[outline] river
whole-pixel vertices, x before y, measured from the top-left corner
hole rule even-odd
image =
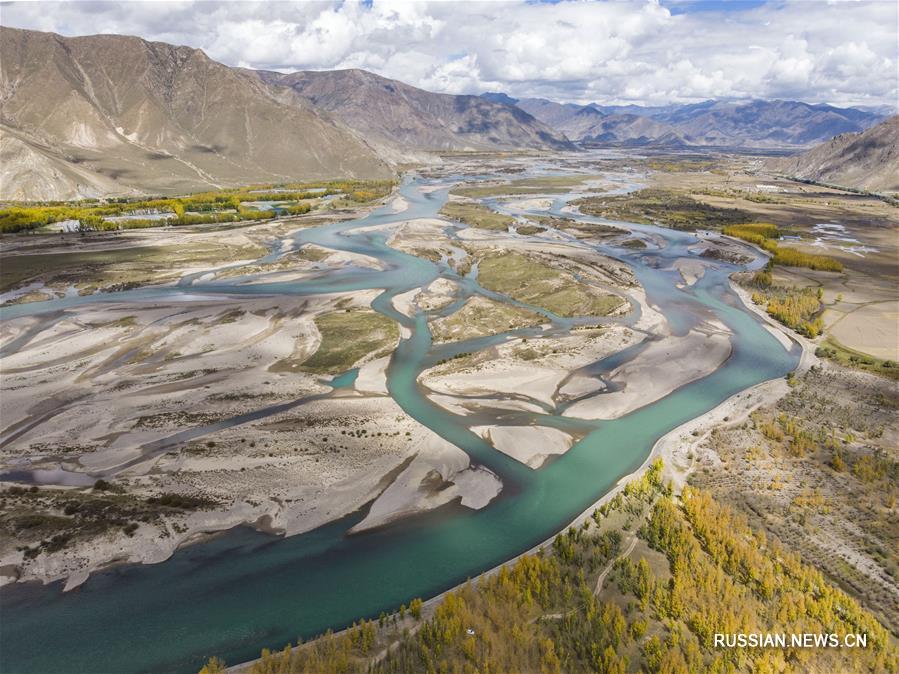
[[[237,285],[235,280],[141,289],[99,296],[75,297],[3,308],[2,318],[56,311],[95,301],[140,301],[217,293],[309,294],[383,288],[372,307],[407,327],[412,335],[399,343],[388,369],[388,392],[408,414],[467,452],[474,462],[493,470],[504,482],[500,496],[478,512],[453,504],[369,533],[347,536],[346,531],[365,516],[361,511],[305,534],[283,539],[242,527],[177,551],[171,559],[158,565],[120,565],[95,573],[78,590],[63,594],[61,585],[18,584],[0,589],[0,670],[13,672],[195,672],[211,654],[235,663],[258,657],[261,647],[274,648],[393,609],[415,597],[429,598],[550,538],[644,461],[657,439],[684,422],[701,415],[737,392],[790,371],[798,363],[798,350],[788,353],[731,291],[727,276],[739,267],[718,262],[693,286],[678,289],[679,275],[670,265],[697,239],[691,234],[642,225],[632,227],[666,242],[662,248],[637,251],[600,245],[598,249],[630,265],[654,305],[659,306],[677,335],[704,319],[715,317],[733,331],[731,356],[717,371],[615,421],[584,422],[561,417],[560,409],[543,414],[541,423],[576,424],[588,433],[565,454],[534,471],[495,450],[468,428],[470,422],[437,407],[421,394],[417,378],[421,371],[450,351],[480,349],[504,339],[505,335],[440,349],[433,349],[425,315],[409,318],[396,312],[389,301],[394,295],[426,285],[440,275],[456,278],[447,265],[408,255],[387,246],[385,232],[370,228],[418,217],[433,217],[447,197],[447,189],[427,190],[427,181],[411,178],[400,187],[409,209],[398,213],[386,206],[361,219],[302,230],[293,235],[297,246],[307,242],[377,257],[384,265],[384,270],[349,270],[310,281]],[[551,316],[555,330],[564,331],[574,322]],[[473,276],[465,280],[466,292],[481,292]],[[558,213],[568,199],[557,198],[547,213]]]

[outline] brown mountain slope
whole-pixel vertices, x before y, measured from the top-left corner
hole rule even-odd
[[[811,146],[841,133],[863,131],[881,120],[880,115],[851,108],[838,108],[825,104],[810,104],[798,101],[770,100],[751,100],[747,101],[710,101],[684,106],[654,115],[654,119],[675,126],[692,144],[701,145],[765,147]]]
[[[582,106],[571,104],[560,104],[549,100],[532,98],[519,100],[516,105],[551,127],[564,133],[567,137],[583,143],[605,143],[629,145],[656,144],[673,145],[684,145],[684,140],[676,129],[663,123],[657,122],[649,117],[634,114],[606,113],[591,106]]]
[[[258,75],[267,82],[288,85],[318,108],[329,112],[382,149],[390,151],[415,149],[425,150],[532,149],[561,150],[574,149],[568,139],[515,106],[491,101],[481,97],[432,93],[361,70],[341,70],[324,72],[296,72],[289,75],[258,70]]]
[[[841,134],[822,144],[794,157],[769,160],[769,167],[794,177],[842,186],[881,192],[899,192],[899,115],[889,118],[862,133]]]
[[[358,136],[317,111],[288,89],[267,85],[255,78],[210,60],[201,50],[112,35],[66,38],[57,35],[2,27],[0,31],[0,101],[2,107],[0,199],[64,199],[132,192],[173,193],[244,183],[335,177],[383,177],[390,171]]]

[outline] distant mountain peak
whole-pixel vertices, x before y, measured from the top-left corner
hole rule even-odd
[[[841,133],[863,131],[883,118],[875,112],[788,100],[734,99],[709,100],[696,103],[646,107],[634,105],[608,106],[592,103],[584,106],[558,103],[544,99],[520,99],[517,105],[573,140],[584,143],[641,144],[659,143],[664,144],[757,147],[761,148],[807,146]]]
[[[513,106],[519,102],[519,99],[514,98],[503,92],[486,92],[479,95],[485,99],[494,102]]]

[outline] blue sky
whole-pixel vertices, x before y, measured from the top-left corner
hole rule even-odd
[[[566,102],[618,104],[657,104],[700,101],[712,98],[781,98],[846,105],[895,105],[897,98],[897,3],[892,0],[709,0],[557,1],[509,0],[446,2],[326,0],[319,2],[4,2],[0,23],[70,35],[118,33],[201,48],[213,58],[229,65],[284,70],[362,68],[434,91],[474,94],[500,90],[516,97],[543,97]]]
[[[739,12],[760,7],[766,4],[765,0],[660,0],[660,4],[670,10],[673,15],[697,12]]]

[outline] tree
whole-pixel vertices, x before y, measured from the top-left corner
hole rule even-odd
[[[224,662],[216,657],[209,658],[209,660],[200,671],[199,674],[225,674],[226,670]]]

